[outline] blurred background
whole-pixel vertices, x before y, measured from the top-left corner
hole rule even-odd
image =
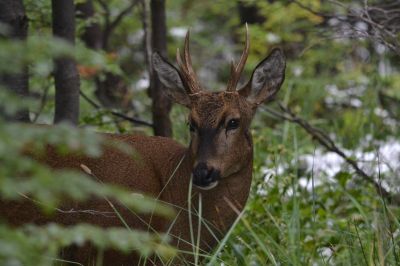
[[[79,0],[73,1],[23,0],[0,1],[0,85],[2,141],[0,147],[2,161],[16,146],[15,139],[33,140],[33,135],[18,136],[22,133],[11,121],[47,124],[66,122],[96,131],[169,136],[183,144],[188,145],[187,110],[174,104],[162,93],[163,88],[149,65],[152,51],[159,51],[175,65],[175,51],[183,46],[185,34],[190,29],[190,49],[194,67],[203,86],[211,91],[224,90],[229,77],[231,60],[238,61],[244,45],[246,22],[250,32],[250,53],[241,83],[247,82],[255,66],[275,47],[282,47],[287,59],[286,79],[275,101],[259,107],[252,129],[255,148],[254,176],[251,195],[244,214],[224,241],[207,260],[214,265],[400,265],[400,222],[399,218],[400,190],[400,1],[391,0],[245,0],[241,1],[223,0],[151,0]]]

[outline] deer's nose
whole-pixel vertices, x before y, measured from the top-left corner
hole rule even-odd
[[[202,162],[196,165],[193,171],[193,184],[198,187],[202,189],[209,189],[213,188],[218,184],[218,180],[220,177],[220,172],[214,168],[209,166],[206,163]]]

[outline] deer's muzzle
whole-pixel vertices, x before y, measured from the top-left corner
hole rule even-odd
[[[204,190],[208,190],[213,188],[217,186],[218,185],[218,181],[220,178],[220,171],[212,167],[208,167],[206,163],[202,162],[197,164],[194,169],[192,173],[193,180],[193,184],[197,187]]]

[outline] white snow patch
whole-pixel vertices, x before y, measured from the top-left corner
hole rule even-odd
[[[188,29],[189,28],[183,27],[174,27],[169,30],[169,31],[172,36],[180,38],[184,38]]]
[[[400,140],[393,138],[388,139],[385,141],[377,141],[373,144],[377,149],[370,151],[365,151],[365,148],[369,146],[372,141],[372,136],[367,135],[361,143],[360,148],[353,151],[344,149],[342,150],[346,155],[355,159],[360,167],[368,174],[376,177],[380,175],[386,179],[382,184],[386,187],[391,188],[400,186],[400,181],[399,177],[400,171]],[[335,182],[334,176],[342,170],[347,167],[344,159],[334,152],[327,152],[322,148],[315,149],[315,154],[307,154],[300,156],[299,161],[305,163],[305,168],[308,173],[313,172],[314,182],[315,187],[321,185],[324,181]],[[273,169],[264,167],[262,170],[265,175],[265,183],[274,176],[283,174],[289,166],[282,164]],[[299,185],[310,190],[312,189],[312,179],[300,176],[299,181]]]
[[[270,43],[271,44],[277,43],[280,42],[281,39],[280,36],[274,33],[270,32],[268,32],[265,37],[266,41]]]
[[[149,78],[145,76],[143,77],[142,77],[136,82],[135,87],[136,90],[141,91],[145,90],[149,87],[150,83],[149,79],[147,79]]]

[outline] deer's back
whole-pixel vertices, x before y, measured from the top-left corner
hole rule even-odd
[[[82,165],[90,169],[93,174],[89,177],[108,184],[122,186],[132,192],[132,200],[137,200],[138,194],[145,194],[163,200],[164,196],[161,192],[165,182],[164,177],[169,175],[173,172],[173,168],[179,161],[185,152],[185,148],[181,145],[169,138],[125,135],[104,134],[106,138],[118,141],[119,145],[127,145],[133,149],[133,154],[106,144],[103,153],[100,157],[92,158],[85,156],[68,155],[62,156],[58,154],[50,147],[45,155],[40,160],[52,168],[57,169],[72,169],[83,172]],[[29,200],[14,202],[0,202],[0,216],[14,226],[29,223],[44,224],[50,222],[55,222],[66,225],[71,225],[79,223],[87,223],[103,227],[120,227],[124,225],[107,201],[103,199],[93,198],[83,203],[66,201],[50,216],[46,216],[41,213],[38,207]],[[168,222],[160,218],[134,213],[126,207],[114,202],[119,213],[131,228],[152,232],[156,231],[161,232],[166,230]],[[91,247],[79,250],[73,250],[68,259],[79,261],[82,259],[87,261],[88,257],[95,258],[95,253],[89,255],[87,250],[92,250]],[[134,258],[124,257],[115,252],[116,256],[107,256],[114,263],[134,260]],[[39,204],[47,204],[43,202]]]

